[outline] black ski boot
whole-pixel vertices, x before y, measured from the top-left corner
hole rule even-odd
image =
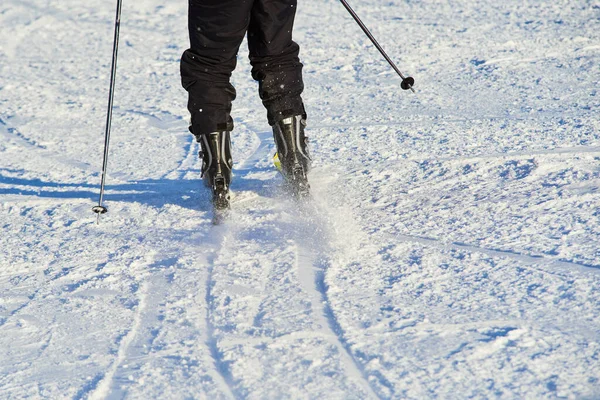
[[[310,188],[307,177],[310,168],[311,160],[307,148],[308,140],[305,135],[304,131],[306,123],[302,115],[284,118],[273,126],[274,139],[277,146],[277,154],[281,167],[281,171],[287,182],[292,193],[298,198],[308,197]]]
[[[220,217],[229,209],[230,205],[229,185],[231,181],[232,161],[231,152],[230,133],[227,131],[220,131],[201,136],[199,139],[202,149],[200,153],[200,157],[203,161],[202,170],[202,176],[207,187],[211,188],[212,192],[212,201],[215,212],[215,219],[218,224]]]

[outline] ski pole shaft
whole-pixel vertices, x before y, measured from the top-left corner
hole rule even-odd
[[[122,0],[117,0],[113,48],[110,82],[108,105],[106,124],[104,150],[101,183],[98,205],[93,207],[93,211],[98,215],[97,221],[99,221],[99,215],[108,212],[107,208],[103,206],[103,202],[108,161],[111,128],[113,108],[114,94],[117,63],[118,46],[119,40]]]
[[[350,14],[361,28],[374,45],[379,51],[390,65],[395,71],[402,79],[402,88],[406,90],[410,89],[414,94],[415,92],[413,87],[414,83],[414,79],[411,77],[405,77],[399,69],[387,54],[369,30],[359,17],[346,0],[340,0],[343,5]]]

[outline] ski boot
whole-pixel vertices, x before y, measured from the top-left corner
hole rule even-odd
[[[230,131],[218,131],[201,136],[199,140],[202,149],[199,155],[202,160],[202,177],[206,186],[212,190],[212,201],[215,212],[215,217],[216,223],[226,213],[230,206],[229,186],[231,181],[232,165],[230,135]]]
[[[311,160],[307,148],[308,140],[305,135],[304,131],[306,123],[305,119],[300,115],[285,118],[273,125],[273,129],[274,137],[277,148],[276,159],[275,164],[281,172],[285,179],[292,194],[298,198],[304,198],[308,196],[310,188],[307,177],[310,168]]]

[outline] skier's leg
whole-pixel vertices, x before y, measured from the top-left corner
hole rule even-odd
[[[188,107],[191,114],[191,130],[201,144],[203,164],[202,173],[206,183],[212,190],[215,212],[229,208],[229,187],[232,163],[230,148],[230,132],[233,128],[233,122],[230,115],[232,102],[235,98],[236,92],[230,82],[231,73],[235,69],[238,50],[248,27],[250,18],[251,0],[189,0],[189,31],[191,48],[184,52],[181,62],[181,72],[182,84],[189,94]]]
[[[306,115],[301,96],[303,90],[302,67],[298,57],[299,47],[292,39],[292,33],[297,0],[256,0],[253,6],[248,34],[248,41],[253,78],[259,82],[259,93],[267,112],[269,124],[273,126],[273,131],[282,171],[294,193],[303,196],[308,194],[307,174],[310,166],[310,160],[307,149],[307,140],[304,134]]]
[[[274,125],[283,119],[297,115],[302,115],[305,119],[305,112],[302,100],[300,96],[303,90],[302,67],[298,57],[299,47],[292,39],[292,32],[297,4],[297,0],[255,0],[252,8],[250,24],[248,30],[248,42],[253,78],[259,82],[259,94],[267,111],[268,120],[270,125]]]
[[[199,140],[202,135],[218,131],[232,130],[233,122],[230,116],[231,104],[237,94],[230,82],[231,73],[236,68],[236,56],[249,24],[252,1],[226,0],[189,0],[188,24],[191,48],[184,52],[181,61],[181,71],[182,85],[189,92],[188,108],[191,114],[192,131]]]

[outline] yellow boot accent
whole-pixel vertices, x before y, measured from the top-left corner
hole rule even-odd
[[[282,172],[282,169],[281,162],[278,156],[278,153],[276,152],[273,157],[273,163],[276,168],[281,172]]]

